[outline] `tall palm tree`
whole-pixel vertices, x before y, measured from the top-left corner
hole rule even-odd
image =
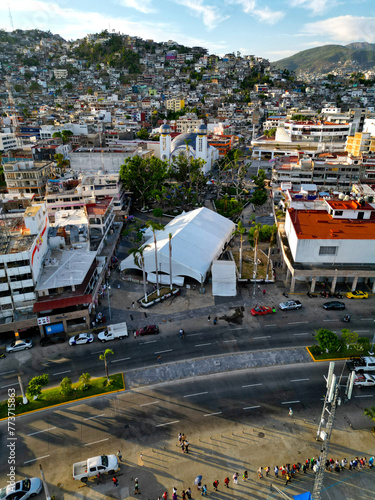
[[[240,243],[239,262],[239,276],[241,279],[242,275],[242,270],[243,250],[243,239],[244,235],[246,232],[246,230],[242,224],[240,220],[237,225],[237,229],[233,232],[233,235],[237,236],[238,234],[240,237]]]
[[[249,240],[250,244],[254,247],[254,256],[253,275],[254,285],[253,296],[255,296],[256,283],[257,271],[257,257],[258,243],[261,225],[262,224],[258,223],[254,225],[254,230],[253,234],[249,233]]]
[[[172,233],[169,233],[169,258],[170,276],[170,290],[172,291],[173,286],[172,271]]]
[[[107,380],[108,385],[109,383],[109,377],[107,360],[107,356],[112,355],[115,353],[110,349],[106,349],[103,354],[102,353],[99,357],[100,360],[104,361],[106,374]]]
[[[145,245],[138,248],[131,249],[128,254],[132,254],[134,259],[134,264],[135,262],[136,266],[142,269],[143,277],[144,293],[144,297],[145,303],[147,300],[147,295],[146,274],[145,269],[144,252],[146,249],[150,247],[150,245]]]
[[[158,265],[157,252],[157,248],[156,231],[165,229],[163,228],[165,227],[161,224],[153,221],[149,221],[145,223],[147,227],[150,227],[153,233],[154,240],[155,254],[155,267],[156,279],[157,295],[160,296],[160,292],[158,274]]]
[[[273,225],[271,231],[269,246],[268,253],[267,261],[266,274],[266,280],[268,280],[269,267],[270,261],[271,248],[274,246],[275,242],[275,235],[277,230],[276,225]]]

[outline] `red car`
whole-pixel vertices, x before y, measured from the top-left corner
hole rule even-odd
[[[255,316],[262,315],[270,314],[273,312],[271,307],[263,306],[258,306],[251,310],[251,315]]]
[[[159,332],[159,327],[156,325],[148,325],[142,328],[141,328],[135,332],[136,336],[141,336],[153,334],[158,334]]]

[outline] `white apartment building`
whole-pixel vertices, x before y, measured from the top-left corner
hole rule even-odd
[[[48,180],[53,175],[55,167],[53,162],[35,162],[31,160],[27,161],[10,161],[3,165],[5,179],[7,186],[8,192],[27,193],[33,193],[40,196],[44,195],[45,191],[45,187]]]
[[[32,312],[34,303],[36,299],[35,287],[42,268],[42,263],[48,248],[47,239],[49,225],[45,203],[34,205],[27,208],[22,218],[3,218],[4,224],[1,228],[0,235],[0,318],[14,317],[16,312]]]
[[[68,71],[65,69],[54,69],[53,71],[56,79],[63,79],[67,77],[68,75]]]
[[[122,210],[125,196],[125,191],[118,174],[107,174],[99,173],[92,176],[83,176],[80,187],[80,190],[84,198],[94,197],[97,202],[109,197],[113,198],[113,210],[116,211]]]
[[[0,151],[1,151],[5,152],[9,150],[17,147],[17,140],[15,134],[11,133],[0,133]]]

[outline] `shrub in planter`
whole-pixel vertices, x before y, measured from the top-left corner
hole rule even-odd
[[[71,393],[72,391],[72,382],[70,378],[68,377],[66,377],[61,381],[60,386],[60,393],[63,395],[67,395]]]
[[[322,353],[323,352],[321,347],[317,345],[314,345],[310,347],[310,351],[312,355],[321,355]]]

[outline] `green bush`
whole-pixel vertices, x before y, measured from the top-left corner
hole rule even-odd
[[[330,353],[332,353],[340,351],[342,347],[342,342],[335,333],[329,330],[325,329],[318,329],[316,336],[316,340],[318,341],[319,345],[323,351],[327,351]]]
[[[314,345],[310,347],[310,351],[312,355],[321,355],[322,353],[323,352],[321,347],[317,345]]]
[[[88,373],[82,373],[80,377],[79,378],[80,387],[78,387],[82,390],[87,390],[91,387],[90,386],[89,384],[91,379],[91,375]]]
[[[49,380],[49,378],[48,374],[42,374],[44,375],[37,376],[31,379],[27,388],[26,393],[29,398],[35,398],[35,399],[40,395],[42,391],[42,387],[48,384]]]
[[[66,377],[61,381],[60,386],[60,393],[63,395],[67,395],[71,393],[72,391],[72,382],[70,378],[68,377]]]

